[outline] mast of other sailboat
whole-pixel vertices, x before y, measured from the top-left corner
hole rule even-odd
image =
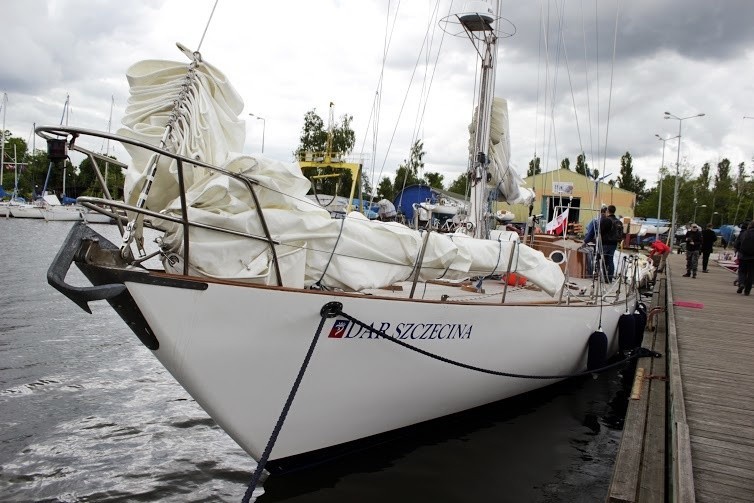
[[[3,112],[2,135],[2,143],[0,149],[0,187],[3,182],[5,147],[5,142],[6,138],[5,134],[6,114],[7,102],[8,100],[7,93],[3,93],[2,101],[0,104]]]

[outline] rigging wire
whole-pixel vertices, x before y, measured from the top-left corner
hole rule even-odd
[[[608,106],[605,129],[605,139],[603,161],[603,175],[606,170],[606,163],[608,139],[610,120],[611,105],[614,73],[616,49],[617,47],[617,38],[619,14],[619,9],[618,2],[616,2],[615,24],[614,33],[613,52],[612,57],[609,89],[608,102]]]
[[[213,16],[219,0],[215,0],[215,2],[212,8],[212,10],[207,21],[205,28],[203,32],[199,43],[197,47],[196,52],[200,52],[202,44],[209,27],[211,21]]]

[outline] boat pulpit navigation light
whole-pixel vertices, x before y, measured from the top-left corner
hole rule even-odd
[[[48,159],[52,162],[63,161],[68,158],[67,149],[67,143],[65,139],[53,139],[51,138],[47,140]]]

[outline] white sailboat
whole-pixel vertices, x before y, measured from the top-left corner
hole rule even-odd
[[[283,466],[294,457],[517,395],[598,366],[618,350],[618,318],[635,312],[640,270],[637,260],[623,260],[614,284],[604,285],[585,274],[583,259],[575,248],[553,237],[526,245],[513,233],[489,228],[494,219],[484,206],[489,170],[506,173],[504,140],[489,131],[508,126],[492,108],[497,15],[486,1],[483,8],[454,18],[482,47],[482,87],[472,142],[470,171],[476,190],[463,233],[420,232],[394,222],[370,221],[356,212],[339,219],[305,197],[310,185],[298,166],[259,156],[239,155],[244,140],[243,103],[224,75],[198,54],[182,48],[191,62],[143,61],[130,67],[131,100],[118,135],[59,126],[37,128],[47,138],[78,138],[70,147],[78,150],[84,137],[93,135],[121,142],[133,159],[126,177],[125,203],[91,197],[78,198],[86,206],[107,205],[128,210],[129,220],[121,245],[111,243],[84,224],[75,225],[47,274],[49,282],[88,312],[88,302],[106,299],[147,347],[220,426],[255,459]],[[141,247],[144,223],[162,232],[157,253],[165,271],[144,268],[149,252]],[[79,287],[65,283],[65,272],[74,262],[95,286]],[[527,277],[527,286],[512,287],[500,278],[511,273]],[[104,159],[87,151],[95,166]]]

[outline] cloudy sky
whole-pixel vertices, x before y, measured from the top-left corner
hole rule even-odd
[[[754,152],[754,121],[742,117],[754,114],[754,2],[748,0],[589,0],[531,1],[503,0],[501,16],[507,19],[505,31],[516,34],[499,42],[496,94],[509,101],[512,160],[522,174],[536,151],[546,170],[555,169],[560,159],[586,151],[591,166],[617,177],[620,156],[628,150],[634,158],[635,173],[655,184],[664,144],[654,136],[677,136],[679,121],[662,119],[666,110],[681,118],[705,112],[705,117],[684,120],[680,162],[694,167],[726,157],[751,169]],[[202,57],[224,71],[246,103],[243,115],[247,119],[246,152],[259,152],[264,132],[264,154],[287,161],[297,146],[305,113],[314,108],[327,121],[329,102],[335,102],[335,115],[352,114],[357,146],[374,178],[391,174],[409,154],[412,137],[424,139],[426,170],[443,172],[447,183],[464,171],[478,60],[470,40],[439,30],[439,19],[463,10],[466,2],[445,0],[291,0],[287,2],[219,1],[201,46]],[[6,130],[30,141],[33,124],[59,124],[66,96],[70,95],[69,125],[107,131],[113,96],[112,131],[118,128],[129,94],[124,74],[130,65],[141,59],[186,60],[174,43],[198,48],[215,0],[112,1],[102,0],[6,0],[0,3],[4,38],[0,91],[7,93]],[[677,143],[666,142],[665,165],[675,164]],[[97,151],[103,145],[88,144]]]

